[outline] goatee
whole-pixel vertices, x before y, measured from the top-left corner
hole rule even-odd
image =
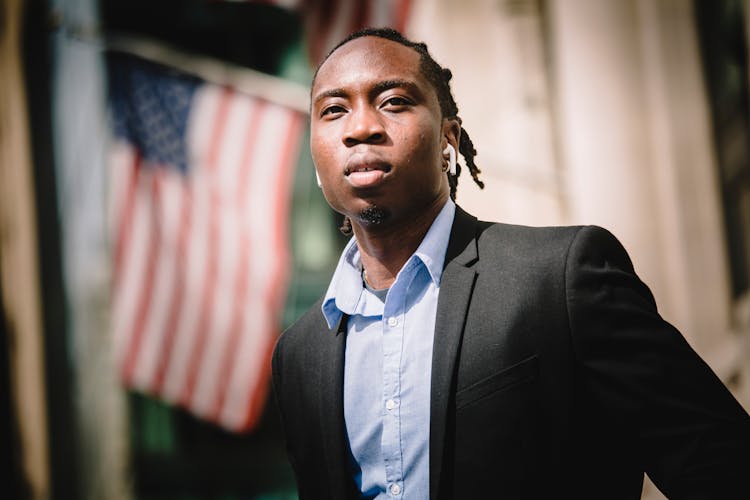
[[[377,225],[381,223],[387,219],[390,215],[388,210],[374,205],[370,205],[364,209],[359,213],[359,218],[361,222],[367,225]]]

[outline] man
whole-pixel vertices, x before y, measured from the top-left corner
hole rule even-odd
[[[344,230],[353,232],[325,296],[279,339],[273,359],[273,381],[300,498],[460,498],[640,498],[644,470],[670,498],[750,498],[750,418],[675,329],[660,318],[648,288],[636,277],[626,253],[614,237],[596,227],[534,228],[480,222],[453,204],[461,167],[454,160],[458,149],[478,183],[473,146],[463,129],[449,88],[450,72],[436,64],[423,44],[414,44],[392,30],[366,30],[351,36],[330,53],[315,75],[311,94],[311,151],[323,192],[331,207],[345,216]]]

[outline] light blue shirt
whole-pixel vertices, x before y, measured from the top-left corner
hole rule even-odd
[[[348,314],[344,375],[344,411],[347,437],[352,457],[352,475],[363,496],[370,498],[429,499],[429,449],[431,364],[436,312],[441,276],[449,237],[455,213],[455,204],[449,200],[438,215],[419,246],[401,269],[383,301],[363,286],[360,254],[354,238],[348,243],[342,254],[322,306],[323,313],[330,327],[335,325],[344,313]]]

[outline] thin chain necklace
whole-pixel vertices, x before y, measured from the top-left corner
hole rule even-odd
[[[363,266],[362,273],[362,277],[365,284],[371,288],[374,288],[370,283],[367,278],[367,273]]]

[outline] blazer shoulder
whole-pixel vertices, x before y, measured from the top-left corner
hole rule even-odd
[[[632,262],[625,248],[611,232],[601,227],[592,225],[535,227],[500,223],[480,223],[477,241],[477,250],[480,261],[484,261],[485,266],[500,262],[513,266],[525,272],[536,269],[545,269],[545,272],[561,271],[565,273],[578,269],[582,263],[616,263],[620,268],[634,273]]]
[[[477,242],[480,255],[491,255],[497,252],[505,254],[527,257],[537,259],[544,255],[551,255],[560,256],[566,254],[579,233],[589,226],[553,226],[539,227],[513,224],[484,222],[480,221]]]
[[[563,249],[567,250],[575,245],[584,247],[595,246],[624,250],[618,239],[608,230],[602,227],[594,225],[538,226],[531,226],[492,222],[479,221],[479,233],[478,238],[480,246],[502,243],[509,246]]]
[[[568,254],[570,263],[573,268],[583,265],[592,265],[596,267],[605,265],[613,266],[632,274],[636,274],[633,263],[626,249],[616,236],[606,229],[598,226],[582,226],[571,243]]]
[[[311,337],[311,332],[316,332],[329,329],[322,313],[322,308],[323,297],[321,297],[298,319],[281,334],[277,342],[275,350],[277,352],[282,349],[292,349],[307,342]]]
[[[285,330],[279,337],[274,348],[272,356],[272,378],[275,392],[280,395],[282,379],[298,376],[303,373],[314,360],[320,347],[320,343],[325,340],[326,336],[320,334],[329,331],[321,310],[322,298],[312,306],[292,325]]]

